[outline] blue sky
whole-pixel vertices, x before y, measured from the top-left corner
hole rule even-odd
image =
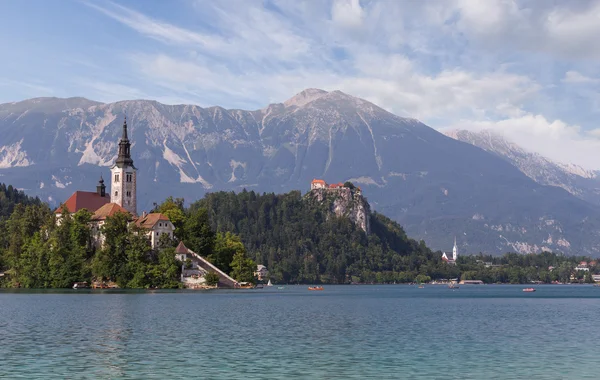
[[[600,1],[432,0],[428,1],[300,0],[144,1],[29,0],[25,1],[0,1],[0,48],[4,53],[0,63],[0,103],[42,96],[81,96],[100,101],[147,98],[170,104],[189,103],[205,106],[218,105],[228,108],[259,109],[272,102],[281,102],[305,88],[337,89],[371,101],[401,116],[415,117],[436,128],[493,129],[527,148],[562,162],[570,162],[600,170],[600,43]]]

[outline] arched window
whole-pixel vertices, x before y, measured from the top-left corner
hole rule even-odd
[[[115,191],[115,196],[118,196],[118,191]]]

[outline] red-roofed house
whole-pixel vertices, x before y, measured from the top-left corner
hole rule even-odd
[[[69,213],[74,213],[80,210],[85,209],[93,213],[106,204],[110,202],[110,196],[106,194],[106,188],[104,184],[104,181],[101,176],[96,192],[80,191],[76,191],[60,206],[55,211],[56,216],[59,220],[66,209]]]
[[[153,249],[158,245],[161,235],[166,234],[172,239],[174,238],[174,233],[175,227],[166,215],[159,213],[153,213],[147,214],[143,213],[142,216],[135,220],[136,225],[148,231],[147,234]]]
[[[313,180],[311,183],[311,190],[318,189],[323,189],[327,187],[327,183],[323,180],[319,179],[313,179]]]

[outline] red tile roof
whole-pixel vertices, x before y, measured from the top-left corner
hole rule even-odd
[[[312,183],[314,184],[315,183],[326,184],[324,180],[317,179],[313,179]]]
[[[147,229],[151,229],[158,221],[169,221],[169,219],[166,215],[159,213],[151,213],[147,215],[139,218],[138,218],[135,222],[137,226]]]
[[[63,212],[63,207],[65,207],[70,213],[74,213],[82,209],[86,209],[91,212],[94,212],[104,205],[110,202],[110,196],[101,197],[97,192],[75,191],[65,203],[54,212],[58,214]]]
[[[95,211],[94,215],[92,216],[92,220],[104,220],[108,217],[113,216],[117,213],[121,213],[130,214],[127,210],[115,203],[107,203]]]

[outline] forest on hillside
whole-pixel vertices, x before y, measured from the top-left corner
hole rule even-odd
[[[367,234],[347,218],[333,216],[328,211],[329,207],[323,207],[311,197],[303,197],[299,190],[283,194],[258,194],[252,191],[243,191],[237,194],[232,192],[211,193],[191,205],[190,209],[207,209],[212,229],[218,232],[229,232],[239,235],[252,259],[267,266],[273,279],[286,283],[339,283],[362,282],[412,282],[421,274],[444,278],[458,277],[459,273],[456,268],[444,264],[440,259],[441,253],[433,253],[424,243],[408,238],[399,224],[378,213],[371,213],[371,233]]]
[[[514,283],[570,281],[592,282],[591,274],[600,271],[596,261],[586,257],[574,257],[551,253],[524,255],[508,253],[500,257],[484,256],[460,256],[456,265],[449,265],[441,260],[441,252],[433,252],[423,242],[410,239],[399,224],[378,213],[370,213],[371,234],[367,234],[347,217],[336,217],[329,206],[297,191],[281,194],[259,194],[252,191],[211,193],[185,208],[183,199],[169,197],[152,211],[166,214],[175,226],[175,239],[162,239],[158,248],[151,249],[141,229],[131,225],[125,214],[108,217],[102,229],[107,241],[98,249],[91,244],[90,213],[85,210],[65,215],[61,223],[57,224],[54,213],[46,204],[6,186],[0,186],[0,210],[13,211],[0,219],[0,287],[50,288],[70,287],[76,281],[110,281],[127,288],[169,288],[181,286],[178,281],[182,263],[174,259],[174,247],[180,241],[239,281],[255,281],[253,274],[256,264],[266,265],[274,283],[403,283],[456,278],[481,280],[487,283]],[[573,270],[581,261],[589,262],[589,272]]]
[[[42,203],[39,198],[35,197],[31,197],[27,195],[22,191],[15,188],[11,185],[7,185],[3,183],[0,183],[0,221],[8,218],[12,213],[14,209],[15,205],[19,204],[28,205],[39,205]]]
[[[252,191],[243,191],[239,193],[227,192],[211,193],[191,205],[190,209],[206,209],[213,230],[238,234],[252,259],[268,267],[274,280],[286,283],[403,283],[456,278],[463,279],[478,279],[488,283],[569,282],[573,281],[592,282],[591,273],[600,272],[600,267],[592,258],[581,256],[569,256],[547,252],[526,255],[507,253],[501,257],[480,254],[459,256],[458,265],[449,265],[441,260],[442,251],[433,252],[423,242],[410,239],[398,223],[379,213],[370,213],[371,234],[367,234],[346,218],[337,218],[329,213],[329,207],[320,204],[310,197],[295,191],[284,194],[258,194]],[[575,271],[581,261],[590,262],[589,271]]]

